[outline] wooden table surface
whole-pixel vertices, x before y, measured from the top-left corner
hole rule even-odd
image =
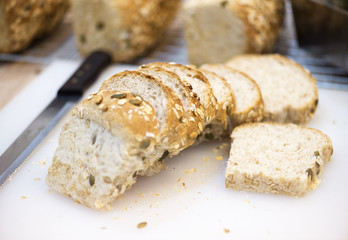
[[[72,19],[72,15],[69,11],[55,30],[50,34],[41,39],[35,41],[26,49],[22,52],[12,54],[18,57],[23,56],[27,56],[40,59],[41,58],[47,60],[46,64],[42,64],[26,62],[20,62],[2,61],[0,58],[0,110],[24,88],[45,68],[49,65],[49,59],[59,51],[58,57],[66,57],[65,55],[73,53],[78,54],[73,41],[67,44],[67,41],[72,38],[73,34]],[[65,47],[62,51],[61,47]]]
[[[24,88],[47,66],[43,65],[31,63],[20,63],[0,62],[0,110],[20,92]]]

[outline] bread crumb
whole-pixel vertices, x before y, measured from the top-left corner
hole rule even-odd
[[[193,169],[188,170],[190,169],[185,170],[186,175],[187,174],[196,173],[197,172],[196,168],[191,168]]]
[[[137,226],[137,228],[141,229],[142,228],[146,227],[147,226],[147,222],[140,222]]]
[[[40,181],[40,178],[35,178],[32,180],[36,181]]]
[[[248,200],[243,200],[247,203],[250,203],[250,201]]]
[[[209,158],[205,157],[203,161],[206,162],[210,160]]]
[[[160,193],[155,193],[152,195],[159,196],[160,196]]]
[[[106,230],[108,228],[104,226],[99,229],[103,230]]]
[[[28,197],[26,196],[21,196],[21,199],[26,199]]]
[[[182,186],[184,186],[185,188],[186,185],[184,181],[182,184]]]
[[[219,161],[223,160],[223,157],[221,156],[216,156],[216,159]]]
[[[37,163],[44,165],[46,164],[46,161],[44,160],[42,160]]]
[[[142,197],[146,196],[142,193],[137,194],[141,197]]]
[[[130,209],[128,207],[124,207],[124,211],[128,211]]]
[[[227,235],[230,231],[229,229],[225,228],[224,231]]]
[[[180,182],[182,180],[181,176],[177,181],[178,182]]]

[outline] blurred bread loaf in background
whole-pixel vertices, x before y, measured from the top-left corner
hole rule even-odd
[[[184,5],[184,25],[188,56],[190,63],[198,65],[206,63],[222,63],[236,55],[244,53],[262,53],[269,52],[273,47],[277,38],[282,25],[284,12],[284,2],[281,0],[265,0],[261,1],[257,0],[187,0]]]
[[[0,3],[0,52],[9,53],[17,52],[25,49],[31,44],[33,40],[40,38],[53,31],[62,19],[69,7],[69,0],[2,0]]]
[[[175,15],[180,5],[180,0],[153,0],[149,1],[137,0],[72,0],[72,9],[74,20],[73,20],[77,46],[80,52],[84,57],[95,50],[103,50],[111,54],[114,61],[121,62],[129,62],[143,55],[154,47],[161,39],[169,24]]]

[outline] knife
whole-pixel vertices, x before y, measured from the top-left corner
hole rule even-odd
[[[103,69],[107,67],[111,62],[111,57],[106,53],[101,51],[97,51],[92,53],[88,56],[74,73],[64,84],[59,90],[56,97],[36,118],[9,147],[0,157],[0,186],[2,186],[11,175],[14,174],[24,161],[48,134],[60,120],[80,99],[85,91],[97,78]]]

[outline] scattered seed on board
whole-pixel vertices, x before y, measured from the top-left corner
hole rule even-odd
[[[140,222],[137,226],[137,228],[141,229],[142,228],[146,227],[147,226],[147,222]]]

